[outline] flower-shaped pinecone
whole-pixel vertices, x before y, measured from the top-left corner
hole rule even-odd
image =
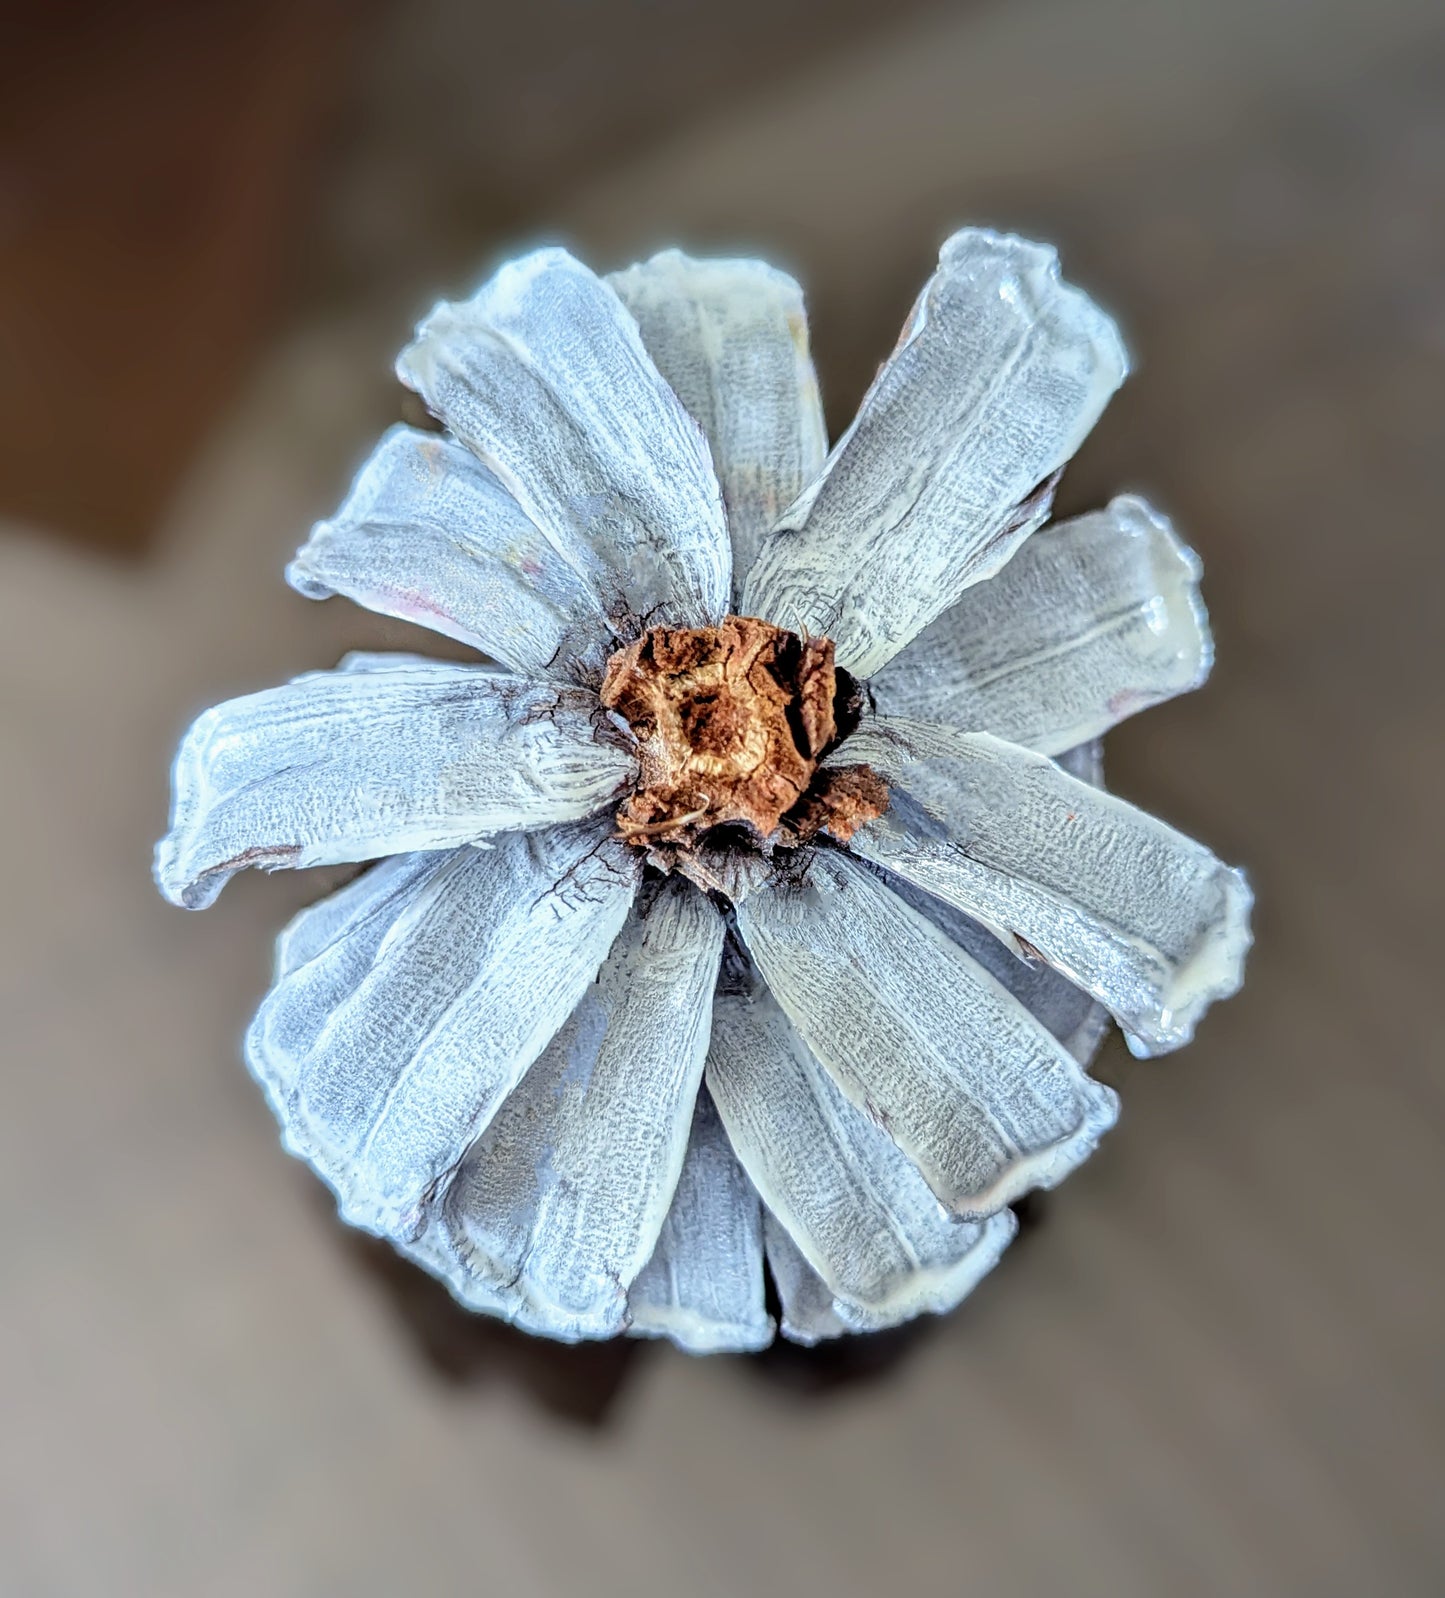
[[[1139,1055],[1184,1044],[1207,1004],[1237,988],[1247,941],[1248,887],[1205,849],[1099,788],[1096,739],[1123,716],[1202,683],[1211,660],[1196,559],[1159,515],[1133,497],[1042,531],[1057,477],[1126,373],[1118,332],[1038,245],[973,229],[954,235],[851,426],[828,454],[798,287],[758,261],[696,261],[671,251],[603,281],[559,249],[508,264],[469,301],[435,308],[397,368],[446,431],[391,430],[332,519],[318,524],[287,575],[306,596],[338,594],[461,640],[501,666],[370,655],[207,711],[183,740],[157,879],[175,903],[204,907],[237,869],[384,860],[288,926],[246,1053],[294,1151],[333,1187],[345,1219],[389,1239],[474,1307],[559,1339],[661,1334],[696,1352],[765,1345],[764,1252],[780,1294],[783,1333],[805,1342],[953,1307],[998,1258],[1015,1226],[1009,1203],[1076,1167],[1116,1117],[1116,1096],[1084,1071],[1110,1011]],[[717,808],[728,768],[715,696],[743,637],[771,641],[743,675],[795,722],[807,676],[811,722],[776,769],[748,704],[728,710],[781,819],[771,835]],[[657,799],[661,724],[627,722],[603,682],[649,658],[648,691],[683,693],[674,731],[713,716],[711,753],[684,745],[674,800]],[[851,772],[871,799],[852,812],[815,803]]]

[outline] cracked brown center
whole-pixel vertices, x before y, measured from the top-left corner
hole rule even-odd
[[[838,739],[839,681],[831,639],[802,637],[755,618],[729,616],[719,626],[693,629],[655,628],[610,658],[601,690],[602,702],[625,718],[637,741],[641,779],[616,813],[620,836],[652,851],[691,849],[706,830],[731,824],[747,827],[756,842],[800,842],[824,828],[843,840],[887,806],[887,786],[866,766],[819,769],[819,762]]]

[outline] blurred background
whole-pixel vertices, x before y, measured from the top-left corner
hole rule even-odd
[[[773,1593],[1432,1595],[1445,1591],[1444,1120],[1439,1028],[1441,463],[1445,413],[1445,16],[1436,0],[638,0],[68,1],[5,6],[0,89],[0,961],[6,1090],[0,1113],[0,1591],[8,1595],[732,1594]],[[267,979],[273,933],[323,886],[315,874],[238,880],[204,919],[166,908],[148,882],[174,740],[197,709],[369,645],[412,646],[405,627],[290,594],[280,568],[401,403],[389,361],[430,299],[469,288],[516,247],[555,238],[605,270],[665,245],[767,255],[805,282],[829,422],[843,426],[949,230],[973,220],[1056,241],[1069,274],[1121,317],[1137,369],[1064,481],[1066,513],[1136,488],[1166,507],[1203,556],[1220,662],[1207,691],[1129,723],[1109,738],[1110,783],[1250,869],[1260,898],[1250,982],[1180,1057],[1140,1064],[1111,1040],[1097,1069],[1123,1092],[1123,1121],[960,1313],[897,1338],[701,1362],[652,1345],[553,1350],[465,1317],[428,1281],[338,1227],[319,1184],[285,1156],[236,1046]]]

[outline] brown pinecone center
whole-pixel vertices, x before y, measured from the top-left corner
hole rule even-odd
[[[619,835],[652,853],[689,850],[710,829],[740,825],[754,844],[797,843],[823,829],[844,841],[887,806],[887,787],[867,766],[820,769],[819,763],[839,739],[839,714],[851,715],[852,682],[836,670],[831,639],[803,637],[756,618],[730,616],[714,628],[655,628],[610,657],[601,690],[602,702],[625,718],[636,740],[641,778],[616,813]]]

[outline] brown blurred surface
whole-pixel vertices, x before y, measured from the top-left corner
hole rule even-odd
[[[1203,555],[1220,663],[1207,691],[1128,723],[1108,743],[1112,783],[1251,869],[1261,900],[1248,985],[1179,1057],[1140,1064],[1111,1043],[1099,1068],[1124,1094],[1122,1123],[960,1314],[856,1355],[691,1362],[665,1348],[553,1351],[458,1316],[442,1295],[336,1225],[314,1180],[282,1154],[235,1044],[265,982],[272,934],[320,885],[303,875],[239,880],[204,918],[162,906],[146,879],[173,738],[196,708],[372,643],[413,644],[405,628],[288,594],[279,568],[396,404],[387,362],[428,288],[461,286],[509,243],[422,190],[404,242],[382,225],[428,148],[416,124],[397,171],[359,134],[335,152],[312,249],[324,266],[189,474],[149,566],[105,566],[29,528],[0,539],[0,726],[7,875],[0,915],[0,1005],[10,1024],[0,1190],[9,1227],[0,1346],[0,1591],[23,1594],[770,1593],[1433,1595],[1445,1588],[1445,1305],[1438,1220],[1445,1197],[1445,1096],[1434,1021],[1440,885],[1437,463],[1445,427],[1445,24],[1428,4],[1020,4],[924,10],[780,67],[600,159],[529,222],[610,267],[671,238],[697,248],[758,246],[807,282],[830,419],[839,426],[895,332],[940,235],[962,219],[1014,224],[1061,243],[1067,270],[1122,317],[1137,371],[1065,481],[1067,509],[1137,487],[1167,508]],[[377,127],[438,90],[412,73],[387,87]],[[455,109],[445,131],[454,148],[492,125]],[[400,62],[389,20],[365,60]],[[447,39],[445,6],[413,13]]]
[[[8,7],[0,66],[0,514],[29,519],[112,551],[136,550],[147,543],[184,467],[232,391],[284,276],[287,232],[295,229],[298,180],[313,155],[316,128],[330,96],[344,13],[333,0],[145,0],[63,0],[42,7]]]

